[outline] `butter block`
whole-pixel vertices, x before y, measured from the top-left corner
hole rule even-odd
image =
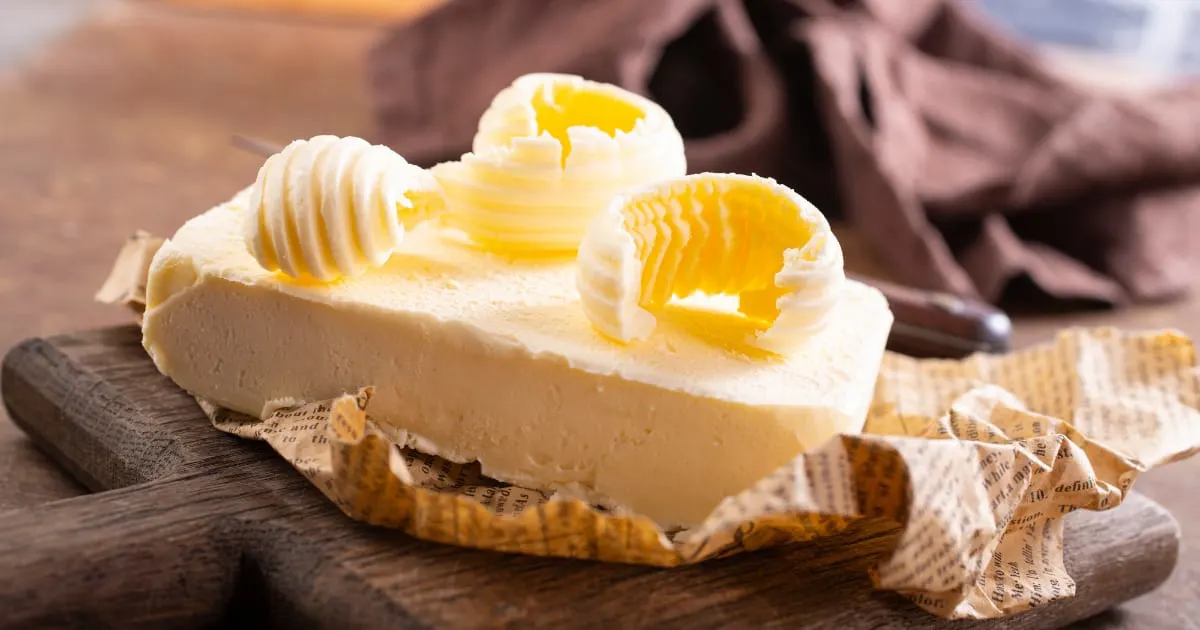
[[[749,343],[760,324],[737,313],[737,298],[699,296],[673,302],[659,311],[654,335],[635,345],[616,344],[596,331],[579,303],[574,258],[511,260],[479,250],[454,233],[425,223],[406,234],[405,247],[382,266],[326,285],[263,269],[248,251],[241,231],[249,195],[247,191],[188,222],[159,250],[150,268],[143,343],[159,369],[190,393],[255,417],[276,398],[324,400],[369,384],[377,388],[369,413],[382,424],[409,432],[412,445],[454,461],[479,461],[486,475],[522,486],[571,492],[643,513],[665,526],[691,526],[702,520],[725,497],[740,491],[802,451],[813,448],[840,432],[859,432],[863,426],[892,316],[881,293],[849,280],[825,330],[799,354],[772,354]]]

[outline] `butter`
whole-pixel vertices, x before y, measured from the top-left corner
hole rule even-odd
[[[370,411],[377,422],[407,432],[409,443],[453,461],[479,461],[484,473],[499,480],[542,489],[577,491],[646,515],[665,526],[694,526],[725,497],[744,489],[803,450],[813,448],[838,433],[861,431],[892,317],[884,299],[875,289],[847,280],[820,333],[800,353],[768,354],[746,340],[762,331],[763,321],[736,313],[736,297],[697,296],[676,300],[657,310],[654,333],[644,342],[622,346],[599,334],[582,309],[573,260],[516,260],[483,252],[428,222],[406,233],[403,247],[377,268],[327,284],[306,282],[264,269],[246,247],[241,225],[252,212],[248,190],[188,222],[159,250],[150,268],[143,343],[160,370],[189,392],[231,409],[257,416],[272,401],[289,398],[321,401],[369,384],[377,387]]]
[[[770,325],[766,331],[756,334],[753,342],[764,348],[786,353],[815,338],[828,324],[845,283],[841,247],[823,214],[794,191],[770,179],[741,175],[704,173],[667,181],[638,192],[617,197],[591,225],[578,251],[578,283],[583,308],[599,331],[621,342],[647,338],[656,327],[653,312],[660,311],[669,301],[698,292],[738,296],[740,313]]]
[[[522,76],[495,97],[481,118],[471,151],[455,161],[440,164],[431,169],[445,191],[450,213],[446,219],[488,250],[512,253],[574,252],[591,219],[605,208],[615,194],[686,174],[683,140],[666,111],[652,101],[612,85],[585,80],[573,75],[539,73]]]
[[[389,148],[371,144],[359,138],[324,135],[293,142],[264,162],[250,191],[250,210],[243,221],[246,246],[264,270],[281,271],[291,277],[331,281],[343,276],[355,276],[386,261],[403,240],[405,230],[437,213],[443,204],[436,180],[425,170],[410,164]]]

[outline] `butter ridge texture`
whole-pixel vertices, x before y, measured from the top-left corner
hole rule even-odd
[[[686,163],[682,138],[667,112],[651,100],[608,84],[586,80],[574,75],[538,73],[521,76],[496,96],[482,116],[470,151],[457,161],[442,163],[431,169],[445,191],[451,211],[447,220],[489,250],[510,253],[574,253],[590,220],[619,192],[686,174]]]
[[[660,183],[637,192],[618,196],[590,226],[578,251],[578,285],[584,310],[600,332],[620,342],[646,339],[655,328],[655,313],[670,301],[696,293],[737,295],[739,312],[770,326],[754,335],[756,345],[785,353],[814,338],[827,326],[845,284],[842,250],[825,217],[800,195],[771,179],[742,175],[702,173]]]
[[[388,147],[371,144],[359,138],[325,135],[294,141],[264,162],[250,191],[250,211],[244,219],[245,242],[250,251],[265,270],[282,272],[289,276],[327,282],[345,276],[355,276],[384,263],[402,242],[405,230],[439,212],[443,204],[440,189],[432,174],[406,161]]]

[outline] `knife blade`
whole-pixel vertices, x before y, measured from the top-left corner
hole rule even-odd
[[[895,319],[888,341],[889,350],[916,357],[941,358],[961,358],[977,352],[992,353],[1007,352],[1011,347],[1012,324],[1009,317],[1001,310],[981,301],[968,299],[946,293],[918,289],[856,274],[847,274],[847,276],[877,289],[886,297]]]

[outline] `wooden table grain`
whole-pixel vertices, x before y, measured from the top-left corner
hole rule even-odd
[[[179,11],[150,4],[98,1],[87,6],[95,14],[62,35],[0,68],[0,345],[6,348],[24,338],[127,322],[127,314],[90,301],[122,239],[138,227],[166,236],[185,220],[253,181],[259,160],[229,147],[229,133],[242,132],[282,140],[324,133],[373,136],[361,65],[362,56],[378,35],[377,27],[281,20]],[[1169,508],[1184,527],[1180,563],[1170,580],[1158,591],[1075,626],[1090,628],[1200,628],[1200,503],[1193,499],[1200,487],[1200,457],[1143,476],[1136,489]],[[0,416],[0,509],[28,507],[84,492],[44,457],[6,420]],[[1018,346],[1046,340],[1065,324],[1174,327],[1200,338],[1200,300],[1194,298],[1170,304],[1111,312],[1018,319],[1015,331]],[[853,267],[869,272],[873,266],[867,253],[846,233],[846,247]]]

